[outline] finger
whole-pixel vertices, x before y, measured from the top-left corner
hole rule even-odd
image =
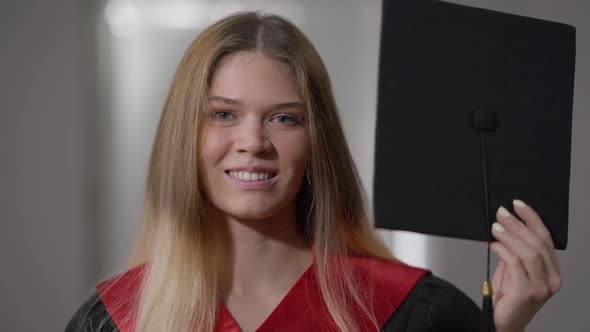
[[[505,274],[506,264],[504,261],[500,260],[493,275],[491,280],[494,293],[494,297],[499,297],[502,295],[503,291],[503,287],[505,278]]]
[[[549,288],[547,282],[540,282],[537,280],[527,279],[527,272],[520,258],[505,245],[501,242],[493,242],[489,249],[499,256],[501,260],[506,263],[506,269],[510,277],[510,287],[504,295],[508,296],[511,294],[522,300],[527,301],[532,300],[537,303],[543,303],[553,294]],[[494,225],[498,225],[496,222]]]
[[[547,269],[548,270],[544,272],[548,275],[559,273],[559,269],[553,247],[542,239],[526,225],[521,222],[507,210],[501,206],[497,213],[498,220],[504,227],[524,241],[530,247],[541,255],[542,258]],[[534,253],[528,253],[532,255]]]
[[[555,255],[555,249],[553,241],[550,233],[536,212],[528,205],[522,201],[516,199],[513,201],[515,213],[520,217],[530,230],[536,234],[540,239],[547,243],[550,249],[551,257],[552,261],[555,266],[558,266],[557,259]]]
[[[503,243],[499,242],[494,242],[490,244],[490,250],[496,254],[501,260],[505,265],[504,272],[508,271],[510,275],[511,279],[511,283],[514,282],[515,284],[524,285],[528,284],[528,277],[526,271],[519,258],[506,247]]]
[[[544,241],[549,244],[551,248],[554,248],[554,244],[550,233],[544,224],[542,220],[538,214],[529,206],[522,201],[517,199],[516,198],[513,202],[515,212],[530,229],[536,234]]]
[[[503,279],[506,266],[506,264],[504,261],[500,260],[493,275],[491,280],[492,284],[494,287],[494,289],[498,288],[498,289],[502,287]]]
[[[492,227],[493,234],[496,239],[508,249],[523,266],[527,277],[530,281],[536,284],[546,284],[548,279],[547,272],[542,255],[527,244],[515,234],[508,229],[503,227],[501,223],[494,223]],[[510,262],[505,262],[510,266]]]
[[[542,252],[547,265],[550,285],[552,291],[555,292],[561,288],[561,273],[553,242],[550,233],[534,209],[520,200],[516,199],[513,202],[515,212],[525,223],[527,228],[536,235],[539,239],[545,243],[547,250]],[[525,240],[536,248],[540,248],[538,241],[529,239],[531,238],[526,236]],[[523,226],[523,224],[517,223]]]

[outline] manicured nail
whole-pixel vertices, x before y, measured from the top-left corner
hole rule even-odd
[[[526,205],[523,201],[516,199],[513,200],[513,205],[519,207],[525,207]]]
[[[492,226],[492,230],[498,232],[502,232],[504,231],[504,227],[500,224],[497,222],[495,222]]]
[[[510,217],[510,215],[511,215],[509,211],[502,206],[498,209],[499,214],[503,217],[508,218],[506,217]]]

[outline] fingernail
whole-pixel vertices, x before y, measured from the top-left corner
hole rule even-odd
[[[492,226],[492,230],[498,232],[502,232],[504,231],[504,227],[500,224],[497,222],[495,222]]]
[[[513,200],[513,205],[519,207],[525,207],[526,205],[523,201],[516,199]]]
[[[502,206],[498,209],[499,214],[503,217],[508,218],[506,217],[510,217],[510,215],[511,215],[509,211]]]

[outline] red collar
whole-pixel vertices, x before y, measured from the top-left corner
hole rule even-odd
[[[374,311],[378,323],[382,327],[423,276],[429,273],[428,271],[411,267],[401,264],[378,259],[350,257],[351,266],[367,288],[363,289],[363,296],[365,300]],[[336,327],[323,302],[315,274],[315,268],[312,266],[302,275],[273,311],[256,331],[260,332],[279,331],[289,332],[294,331],[337,331]],[[108,312],[121,332],[133,332],[135,325],[134,320],[127,318],[135,305],[139,286],[145,270],[145,266],[139,266],[115,278],[105,281],[97,286],[97,290]],[[216,332],[241,332],[240,328],[225,306],[220,302],[220,313]],[[361,331],[374,330],[373,324],[364,316],[359,308],[352,306],[352,312],[356,317]]]

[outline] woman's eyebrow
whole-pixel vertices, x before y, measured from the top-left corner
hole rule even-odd
[[[282,103],[271,105],[272,106],[268,108],[272,110],[277,110],[293,108],[297,108],[303,110],[304,110],[304,104],[300,102],[285,102],[287,103]]]
[[[280,103],[271,105],[268,109],[273,110],[278,110],[290,108],[298,108],[303,109],[305,108],[303,103],[301,102],[287,102],[283,103]],[[241,105],[241,101],[233,99],[219,96],[212,96],[210,97],[209,98],[209,102],[218,102],[227,104],[232,105]]]
[[[237,100],[219,96],[212,96],[210,97],[209,98],[209,102],[219,102],[232,105],[237,105],[242,104]]]

